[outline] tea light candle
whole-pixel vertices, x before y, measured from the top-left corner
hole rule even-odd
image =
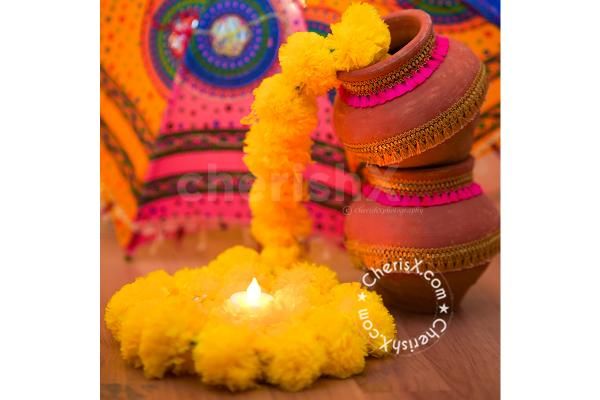
[[[262,292],[261,288],[256,279],[257,278],[253,278],[246,291],[234,293],[230,298],[230,302],[241,309],[245,309],[254,310],[266,308],[273,300],[273,296]]]

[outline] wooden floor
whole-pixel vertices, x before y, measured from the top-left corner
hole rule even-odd
[[[360,399],[498,399],[500,374],[499,267],[499,261],[496,257],[479,282],[466,295],[461,308],[455,314],[448,330],[437,345],[422,353],[408,357],[394,357],[382,360],[368,360],[366,369],[362,374],[346,380],[322,379],[309,389],[298,393],[289,393],[267,386],[248,392],[236,394],[205,386],[195,377],[169,377],[162,380],[146,380],[141,371],[126,366],[120,357],[117,344],[101,322],[101,399],[161,399],[218,399],[232,397],[239,399],[283,399],[304,398],[345,400]],[[109,224],[103,223],[101,235],[101,319],[104,313],[103,309],[111,295],[123,285],[138,276],[160,268],[172,272],[184,266],[201,266],[229,245],[247,242],[247,235],[237,230],[211,232],[204,240],[191,236],[180,243],[164,242],[160,246],[141,249],[133,261],[125,261]],[[336,270],[342,281],[358,280],[360,273],[351,267],[347,255],[342,251],[322,241],[315,241],[311,247],[311,259],[326,263]],[[399,333],[415,332],[431,322],[431,316],[394,313]]]

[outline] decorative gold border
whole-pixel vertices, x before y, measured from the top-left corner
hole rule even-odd
[[[500,251],[500,233],[498,231],[478,240],[457,245],[438,248],[413,248],[367,244],[351,240],[346,240],[346,247],[351,255],[355,265],[363,269],[374,268],[379,268],[388,262],[404,260],[412,261],[414,259],[423,260],[420,271],[430,270],[434,272],[446,272],[457,271],[472,268],[484,264]]]
[[[363,81],[355,82],[342,82],[343,88],[349,93],[353,95],[364,96],[377,93],[385,89],[393,87],[410,77],[417,70],[423,66],[431,57],[435,42],[435,37],[433,34],[428,38],[426,43],[418,53],[406,63],[402,65],[397,69],[383,76]]]
[[[390,193],[398,194],[421,195],[426,195],[434,193],[454,191],[473,182],[473,175],[472,171],[466,173],[462,175],[449,177],[436,180],[411,181],[398,178],[391,174],[385,177],[377,174],[373,174],[369,168],[365,168],[362,172],[363,176],[367,182],[381,190]]]
[[[454,105],[431,120],[420,126],[380,141],[363,144],[352,144],[344,143],[345,150],[353,162],[364,162],[381,166],[397,163],[435,147],[455,134],[474,118],[484,100],[488,83],[485,67],[482,63],[473,82],[467,91]]]

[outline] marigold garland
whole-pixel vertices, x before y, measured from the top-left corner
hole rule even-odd
[[[254,236],[264,248],[295,248],[311,232],[311,221],[302,203],[308,196],[302,182],[302,173],[311,160],[310,153],[312,143],[310,135],[317,125],[317,97],[325,94],[337,85],[336,72],[361,68],[376,62],[387,54],[391,39],[389,30],[372,5],[357,3],[349,6],[343,14],[340,22],[331,25],[332,33],[326,38],[312,32],[299,32],[290,36],[278,53],[282,72],[264,80],[253,92],[255,97],[250,114],[243,121],[251,126],[245,141],[245,163],[257,179],[250,193],[250,206],[252,213],[251,229]]]
[[[300,260],[302,240],[311,232],[311,221],[303,202],[307,196],[307,189],[302,177],[305,167],[310,163],[311,133],[317,125],[316,98],[337,84],[336,71],[364,67],[385,55],[389,46],[390,33],[371,5],[353,4],[347,10],[339,23],[332,26],[333,34],[325,38],[313,33],[295,33],[280,50],[282,72],[264,80],[254,92],[255,100],[245,122],[251,125],[245,143],[245,162],[256,178],[251,190],[249,201],[253,216],[251,230],[262,247],[262,252],[239,246],[228,249],[203,268],[183,268],[171,276],[163,271],[153,272],[121,288],[109,301],[105,314],[106,325],[120,345],[122,357],[133,366],[142,367],[147,378],[161,378],[167,373],[199,375],[205,384],[224,386],[233,391],[249,389],[264,381],[291,391],[300,390],[310,385],[322,375],[343,378],[362,372],[367,355],[384,356],[388,350],[382,342],[395,336],[395,322],[376,293],[364,291],[366,298],[359,302],[358,295],[362,289],[358,283],[340,284],[335,273],[327,267]],[[274,299],[268,313],[257,317],[234,313],[228,306],[228,299],[235,292],[243,291],[254,276]],[[362,326],[358,311],[366,308],[370,319],[382,335],[373,340]]]

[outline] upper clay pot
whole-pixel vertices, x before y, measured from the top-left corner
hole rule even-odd
[[[472,133],[488,86],[484,67],[477,57],[462,43],[433,34],[431,17],[421,10],[404,10],[392,14],[385,18],[391,33],[391,55],[372,65],[359,70],[339,73],[338,77],[342,84],[334,102],[334,125],[336,133],[344,145],[350,166],[355,170],[362,162],[381,166],[416,167],[430,165],[443,165],[467,159],[472,143]]]

